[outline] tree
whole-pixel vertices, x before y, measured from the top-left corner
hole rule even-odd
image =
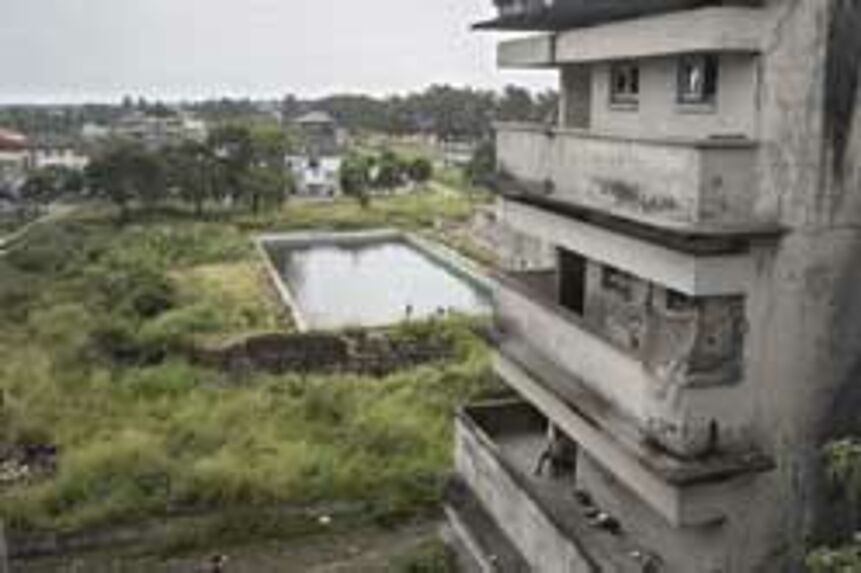
[[[375,186],[384,189],[390,190],[400,186],[403,182],[403,177],[405,170],[404,165],[400,158],[390,150],[386,150],[380,155],[377,165],[377,172],[374,181]]]
[[[424,157],[419,157],[410,162],[408,169],[408,174],[411,180],[417,183],[424,183],[430,180],[433,175],[433,165],[430,160]]]
[[[36,204],[46,204],[55,200],[61,196],[65,189],[65,170],[60,168],[49,167],[34,171],[27,178],[22,187],[22,197],[28,202]]]
[[[363,207],[367,206],[369,202],[368,189],[370,182],[371,161],[368,158],[353,154],[346,157],[341,164],[339,174],[339,180],[342,191],[346,196],[352,197],[357,199]]]
[[[492,186],[493,184],[496,172],[496,152],[494,143],[488,141],[480,144],[476,149],[471,159],[465,168],[465,173],[468,180],[472,185],[479,185]]]
[[[248,127],[240,125],[230,124],[216,129],[210,133],[208,145],[218,163],[224,191],[234,202],[238,202],[242,197],[243,189],[243,183],[254,161],[254,145],[251,132]]]
[[[258,213],[261,206],[265,205],[272,206],[280,205],[284,201],[288,186],[283,170],[277,170],[262,166],[254,166],[245,174],[243,183],[246,197],[250,201],[252,212]]]
[[[843,509],[847,514],[853,531],[859,522],[859,510],[861,510],[861,443],[856,439],[846,439],[831,443],[825,449],[828,481],[842,493]],[[840,573],[861,570],[861,540],[855,532],[851,538],[844,540],[845,545],[835,548],[820,548],[809,555],[807,562],[809,569],[815,573]]]
[[[526,89],[511,85],[508,85],[505,89],[497,104],[496,114],[496,118],[501,121],[514,122],[525,122],[534,120],[533,114],[534,104],[531,93]]]
[[[205,145],[192,141],[188,141],[175,148],[168,149],[165,154],[165,162],[167,167],[169,184],[177,190],[181,199],[193,205],[197,216],[202,216],[206,200],[216,198],[216,184],[215,180],[219,175],[219,167],[210,149]]]
[[[135,201],[139,201],[145,205],[152,206],[165,195],[166,187],[165,168],[159,157],[136,144],[121,143],[112,147],[108,152],[92,161],[86,172],[86,178],[93,192],[115,203],[120,211],[120,218],[123,222],[128,219],[131,204]]]

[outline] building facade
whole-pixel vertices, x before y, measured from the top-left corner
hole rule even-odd
[[[177,145],[185,141],[205,142],[208,135],[206,123],[178,110],[164,116],[151,115],[141,111],[133,111],[120,118],[110,129],[109,135],[116,138],[134,142],[151,149],[158,149],[168,146]],[[98,134],[91,126],[85,126],[91,134]]]
[[[296,184],[297,195],[308,197],[327,198],[340,195],[340,181],[339,177],[343,150],[345,143],[345,133],[331,116],[325,112],[313,111],[294,120],[292,124],[299,139],[299,153],[286,158],[288,168],[292,171]]]
[[[30,153],[29,164],[32,169],[58,168],[76,171],[82,171],[89,163],[89,158],[81,149],[81,145],[72,139],[58,136],[40,136],[32,139],[29,145]]]
[[[458,545],[477,568],[493,571],[661,571],[701,573],[800,570],[805,553],[838,521],[824,493],[821,447],[829,440],[858,430],[861,396],[861,116],[858,112],[861,60],[861,3],[850,0],[573,0],[535,1],[497,0],[498,17],[478,28],[538,32],[499,45],[501,67],[558,69],[561,101],[557,126],[510,124],[497,126],[500,221],[544,244],[536,261],[499,268],[494,327],[489,330],[496,371],[517,398],[465,407],[456,421],[456,476],[449,486],[447,510]]]

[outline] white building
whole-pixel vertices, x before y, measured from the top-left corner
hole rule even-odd
[[[6,129],[0,129],[0,185],[7,194],[17,189],[23,181],[30,164],[29,142],[25,135]]]
[[[29,163],[30,168],[37,169],[53,167],[62,168],[78,171],[83,170],[89,163],[89,157],[80,151],[78,146],[71,139],[60,137],[47,136],[34,138],[29,145],[30,154]]]
[[[331,156],[316,158],[303,155],[299,156],[289,156],[286,161],[296,183],[296,191],[299,196],[329,198],[337,196],[340,192],[340,168],[342,161],[341,156]]]
[[[301,152],[285,159],[295,178],[297,195],[307,197],[334,197],[340,194],[340,183],[339,174],[342,161],[342,153],[346,138],[344,131],[329,114],[319,111],[312,111],[292,121],[300,138],[299,147]]]
[[[194,118],[184,113],[178,112],[163,116],[149,115],[140,111],[134,111],[119,119],[111,128],[111,136],[118,138],[137,142],[151,149],[156,149],[170,145],[175,145],[185,141],[194,141],[202,143],[207,139],[208,132],[205,122]]]

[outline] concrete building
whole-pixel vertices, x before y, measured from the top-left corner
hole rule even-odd
[[[861,136],[859,93],[861,66],[861,2],[846,0],[497,0],[499,16],[477,28],[538,33],[501,43],[497,57],[502,68],[558,68],[562,95],[558,125],[498,125],[499,220],[545,244],[531,263],[499,268],[495,325],[487,334],[493,343],[495,369],[517,398],[465,407],[456,422],[456,476],[449,485],[447,511],[461,552],[484,571],[660,571],[700,573],[800,570],[805,553],[845,520],[824,494],[821,448],[828,440],[861,430]]]
[[[317,111],[313,111],[292,121],[299,139],[299,153],[287,157],[286,161],[296,180],[296,191],[299,196],[324,198],[337,196],[340,192],[339,174],[346,137],[345,132],[328,113]]]
[[[209,134],[205,122],[194,118],[187,114],[178,112],[162,116],[150,115],[140,111],[134,111],[122,117],[111,127],[110,135],[117,138],[137,142],[151,149],[155,149],[188,141],[204,142]]]
[[[0,128],[0,190],[7,199],[17,195],[17,191],[25,178],[30,163],[29,142],[26,136],[11,130]]]
[[[81,172],[90,163],[87,155],[81,151],[80,147],[73,139],[57,136],[41,136],[33,138],[29,145],[30,156],[29,161],[29,166],[34,169],[53,167],[63,168]]]
[[[438,144],[442,157],[444,167],[464,167],[470,163],[480,143],[473,139],[441,139]]]

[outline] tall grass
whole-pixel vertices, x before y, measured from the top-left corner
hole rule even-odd
[[[0,446],[49,443],[59,446],[59,467],[52,477],[0,491],[0,513],[12,528],[73,530],[192,508],[240,508],[339,500],[364,502],[380,518],[412,515],[435,506],[441,480],[450,464],[451,416],[458,405],[491,385],[485,351],[464,320],[436,323],[456,341],[457,355],[446,364],[404,370],[383,379],[348,376],[253,375],[240,383],[223,374],[190,365],[175,350],[177,343],[208,333],[226,334],[280,326],[257,296],[251,267],[256,261],[249,236],[258,229],[390,225],[418,228],[438,217],[462,217],[467,215],[466,205],[428,196],[378,200],[368,211],[345,201],[326,206],[298,205],[256,220],[235,216],[195,223],[171,214],[117,228],[108,214],[89,212],[74,220],[38,229],[12,255],[0,261]]]

